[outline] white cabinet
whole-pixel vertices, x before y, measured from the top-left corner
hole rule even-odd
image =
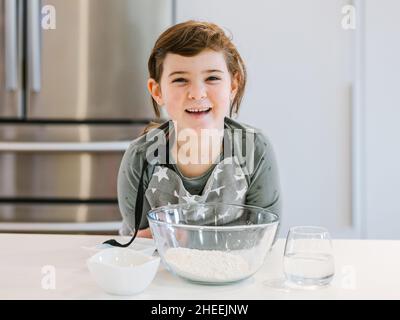
[[[365,10],[366,17],[365,44],[365,96],[366,146],[365,150],[366,160],[366,233],[369,238],[377,238],[400,239],[400,233],[400,101],[400,0],[367,0]]]
[[[177,22],[192,19],[206,20],[217,23],[233,34],[233,39],[244,59],[248,68],[249,82],[238,120],[261,128],[271,139],[276,151],[280,171],[283,195],[283,223],[280,236],[285,235],[290,225],[322,225],[327,227],[335,237],[400,238],[400,89],[400,0],[328,0],[254,0],[250,1],[234,0],[177,0]],[[356,29],[344,29],[342,25],[344,5],[354,5],[357,17]]]
[[[337,237],[358,237],[359,233],[353,221],[351,195],[352,186],[351,157],[351,92],[354,76],[354,30],[342,29],[342,9],[349,1],[292,0],[224,1],[205,0],[201,1],[177,0],[177,22],[191,19],[208,20],[228,29],[233,35],[233,39],[244,59],[248,69],[249,81],[238,120],[261,128],[272,141],[277,155],[280,172],[283,196],[283,215],[281,236],[285,236],[289,225],[324,225]]]

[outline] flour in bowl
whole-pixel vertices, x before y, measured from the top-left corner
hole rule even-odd
[[[228,252],[213,250],[202,250],[183,248],[169,248],[164,257],[166,262],[175,273],[181,276],[195,281],[216,282],[226,282],[235,281],[249,276],[251,273],[250,267],[247,261],[243,257]]]

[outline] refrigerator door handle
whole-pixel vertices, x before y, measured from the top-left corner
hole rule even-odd
[[[0,222],[0,232],[13,232],[17,231],[30,232],[67,232],[88,232],[111,231],[117,231],[120,229],[122,221],[110,221],[108,222],[92,222],[80,223],[76,222],[66,223],[41,223],[37,222],[33,223],[11,222]]]
[[[41,91],[41,31],[40,26],[41,12],[40,14],[41,0],[27,0],[28,8],[28,48],[29,70],[29,86],[31,91],[38,93]]]
[[[104,142],[35,142],[0,142],[0,152],[107,152],[124,151],[128,148],[131,141],[108,141]]]
[[[18,61],[17,60],[17,0],[5,0],[5,62],[5,82],[6,90],[10,91],[14,91],[18,89],[17,70],[18,66],[17,65]]]

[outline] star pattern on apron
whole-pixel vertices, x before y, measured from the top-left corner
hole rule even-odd
[[[146,189],[145,196],[150,205],[151,209],[167,205],[176,204],[190,204],[216,202],[220,202],[234,204],[244,204],[246,192],[248,189],[248,182],[236,156],[231,156],[219,162],[214,168],[209,177],[201,195],[192,195],[185,188],[181,178],[175,171],[165,166],[157,165]],[[201,219],[207,216],[207,209],[200,206],[195,215]],[[227,211],[224,215],[230,215]]]

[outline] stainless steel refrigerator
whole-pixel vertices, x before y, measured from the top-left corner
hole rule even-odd
[[[158,35],[174,22],[174,0],[0,0],[0,232],[36,232],[113,233],[117,231],[121,220],[117,202],[117,174],[121,158],[130,141],[138,136],[147,122],[154,117],[146,86],[148,56]]]

